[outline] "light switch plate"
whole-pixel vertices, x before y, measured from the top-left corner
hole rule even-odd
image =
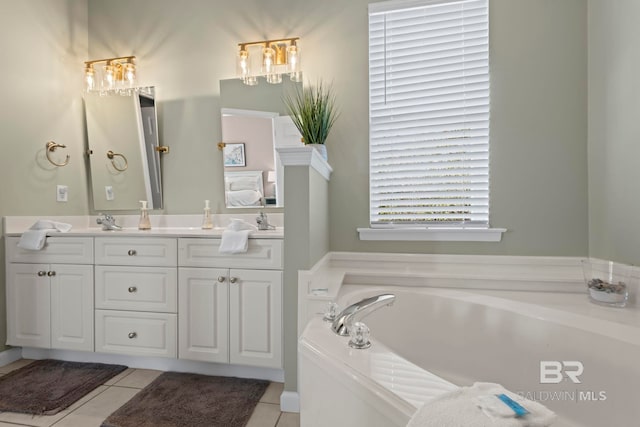
[[[68,200],[68,186],[64,185],[57,185],[56,196],[56,200],[59,202],[67,202]]]
[[[113,188],[112,186],[105,186],[105,190],[106,200],[111,201],[115,199]]]

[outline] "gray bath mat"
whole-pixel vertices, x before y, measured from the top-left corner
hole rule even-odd
[[[0,411],[4,411],[42,415],[53,415],[63,410],[96,388],[127,368],[126,366],[49,360],[39,360],[0,377]]]
[[[171,372],[166,372],[161,375],[103,422],[102,427],[245,427],[255,407],[267,388],[269,382],[261,380],[199,375]]]

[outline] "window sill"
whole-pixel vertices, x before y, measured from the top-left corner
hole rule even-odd
[[[471,242],[501,242],[502,234],[508,230],[501,228],[454,228],[435,227],[431,228],[358,228],[359,240],[376,241],[448,241]]]

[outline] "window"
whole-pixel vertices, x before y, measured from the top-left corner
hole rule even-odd
[[[370,222],[372,228],[437,227],[459,228],[464,227],[487,228],[489,224],[489,89],[488,0],[450,0],[446,1],[408,0],[369,4],[369,97],[370,131]]]

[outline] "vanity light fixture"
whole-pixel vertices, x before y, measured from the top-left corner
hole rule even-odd
[[[300,68],[300,58],[298,42],[299,37],[260,41],[247,43],[238,43],[239,51],[237,57],[237,73],[239,78],[247,85],[253,86],[258,84],[257,76],[265,76],[267,83],[276,84],[282,83],[282,74],[288,74],[291,80],[297,82],[302,81],[302,76]]]
[[[136,56],[126,56],[124,57],[119,57],[87,61],[84,64],[84,92],[98,91],[103,92],[118,92],[122,91],[127,92],[133,90],[136,85],[137,70],[135,62]],[[104,63],[103,67],[97,65]]]

